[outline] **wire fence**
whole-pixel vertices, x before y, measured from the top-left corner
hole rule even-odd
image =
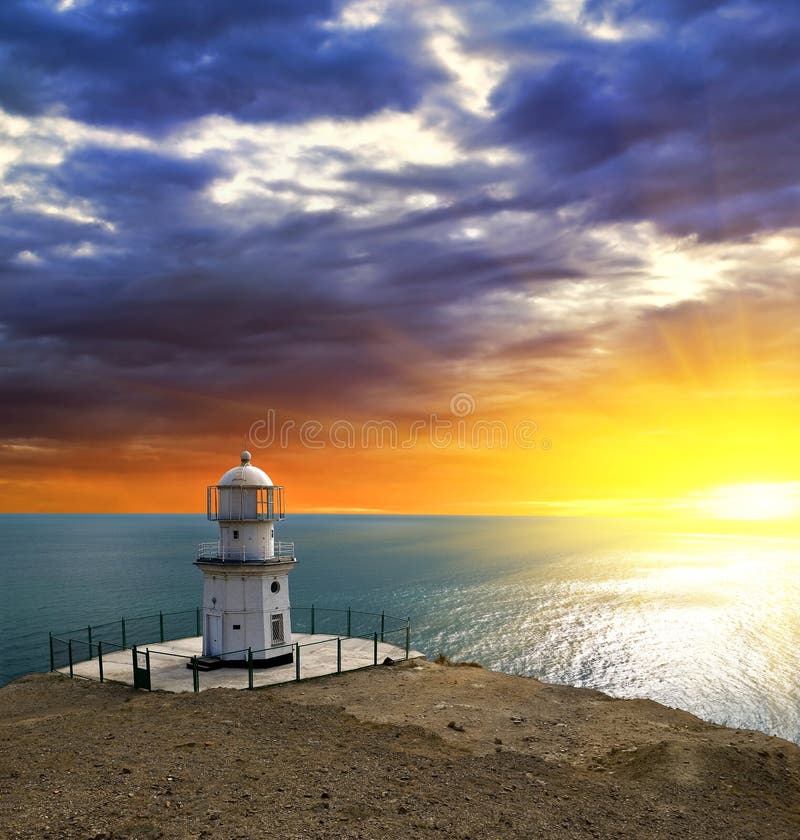
[[[197,651],[197,638],[202,632],[203,610],[199,608],[178,612],[162,612],[49,634],[50,669],[89,679],[122,681],[145,689],[188,690],[188,680],[193,691],[221,685],[217,669],[226,665],[224,685],[234,687],[253,688],[377,665],[387,657],[407,659],[410,653],[410,621],[382,613],[370,613],[348,609],[327,609],[313,606],[291,608],[291,626],[297,641],[258,650],[250,648],[223,652],[214,657],[201,657]],[[267,663],[278,663],[287,667],[262,668]],[[154,646],[168,642],[171,650],[163,650]]]

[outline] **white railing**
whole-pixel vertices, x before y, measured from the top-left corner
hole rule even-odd
[[[256,563],[277,562],[294,557],[294,542],[274,541],[274,549],[271,553],[266,547],[252,547],[240,546],[223,548],[219,541],[199,543],[197,550],[197,559],[216,562],[247,563]]]

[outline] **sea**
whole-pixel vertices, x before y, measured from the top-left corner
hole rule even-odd
[[[708,721],[766,732],[800,743],[800,538],[686,532],[668,528],[663,521],[560,518],[318,515],[293,515],[277,525],[276,538],[295,541],[298,562],[290,577],[292,605],[381,612],[411,619],[412,646],[432,658],[439,654],[544,681],[598,689],[615,697],[646,698],[689,711]],[[192,609],[202,601],[202,575],[193,564],[196,543],[216,539],[216,526],[201,515],[7,515],[0,516],[0,684],[48,666],[48,633],[140,615]]]

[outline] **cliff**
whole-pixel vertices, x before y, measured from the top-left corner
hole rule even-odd
[[[138,692],[123,686],[70,680],[56,675],[32,675],[0,688],[0,804],[2,836],[12,838],[511,838],[796,838],[800,837],[800,747],[762,734],[719,727],[648,701],[613,700],[598,692],[551,685],[471,667],[450,667],[419,661],[253,692],[220,689],[184,695]]]

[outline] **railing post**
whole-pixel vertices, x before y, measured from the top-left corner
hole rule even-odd
[[[89,659],[92,660],[92,630],[90,624],[87,628],[88,643],[89,653]]]
[[[126,634],[125,621],[123,616],[121,619],[121,626],[122,648],[124,651],[127,647],[126,642]]]
[[[196,656],[191,659],[192,664],[193,680],[193,691],[198,694],[199,691],[199,674],[198,669],[197,658]]]
[[[73,662],[72,645],[72,641],[70,638],[68,641],[68,650],[69,668],[69,672],[71,679],[73,676]]]
[[[160,639],[160,643],[164,644],[164,620],[163,613],[161,610],[159,613],[159,619]]]
[[[405,657],[408,660],[410,651],[410,617],[408,620],[407,618],[406,631]]]
[[[148,683],[147,690],[150,691],[152,690],[151,685],[151,680],[150,657],[150,652],[149,647],[146,650],[146,663]]]
[[[349,638],[351,635],[351,609],[352,608],[348,607],[347,614],[347,637]]]
[[[295,661],[296,681],[300,681],[300,672],[301,668],[300,661],[300,644],[297,642],[295,652]]]
[[[248,646],[248,687],[251,691],[254,687],[254,680],[253,663],[252,648]]]
[[[312,603],[311,610],[311,635],[315,635],[315,607]]]
[[[381,623],[380,638],[382,644],[384,642],[385,622],[385,612],[386,611],[382,610],[381,617]]]
[[[201,626],[200,607],[196,607],[196,635],[198,636],[202,635]]]
[[[99,681],[102,683],[104,680],[103,659],[102,656],[102,639],[98,643],[98,654],[99,676]]]
[[[378,658],[378,635],[376,631],[373,635],[373,664],[377,666]]]
[[[52,631],[49,634],[49,641],[50,663],[50,670],[51,672],[55,670],[54,663],[54,652]]]
[[[337,674],[341,674],[341,638],[337,636]]]

